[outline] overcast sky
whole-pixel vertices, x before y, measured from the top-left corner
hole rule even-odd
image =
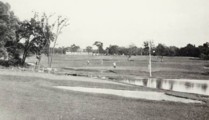
[[[180,47],[184,46],[189,43],[200,45],[205,42],[209,42],[209,0],[1,0],[10,4],[12,9],[21,20],[28,19],[33,15],[32,11],[51,13],[55,13],[69,18],[71,25],[64,29],[58,41],[58,46],[69,46],[75,43],[83,48],[94,43],[95,41],[99,41],[103,42],[105,46],[113,45],[116,44],[122,46],[127,46],[131,44],[135,44],[139,47],[143,45],[143,41],[149,40],[153,40],[155,44],[162,43],[168,45],[168,46],[173,45]]]

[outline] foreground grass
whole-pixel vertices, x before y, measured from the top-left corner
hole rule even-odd
[[[92,94],[77,92],[61,90],[52,88],[51,86],[61,85],[76,86],[95,87],[104,88],[125,89],[130,90],[134,89],[143,90],[152,90],[148,88],[130,86],[126,86],[118,84],[105,83],[82,81],[76,81],[76,77],[74,80],[65,80],[59,79],[55,80],[37,77],[25,76],[27,77],[17,75],[0,75],[0,119],[5,120],[147,120],[204,120],[208,120],[209,116],[209,109],[207,105],[195,104],[188,104],[171,102],[159,101],[153,101],[136,99],[132,99],[108,95]]]

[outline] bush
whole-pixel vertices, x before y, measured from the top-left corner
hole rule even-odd
[[[9,67],[10,66],[17,66],[21,65],[21,59],[12,59],[8,60]]]
[[[202,53],[200,56],[201,59],[205,60],[209,60],[209,55],[206,55]]]
[[[0,60],[0,65],[5,67],[14,66],[19,66],[21,63],[21,59],[12,59],[8,60]]]
[[[0,60],[0,65],[5,67],[9,67],[9,64],[7,60]]]

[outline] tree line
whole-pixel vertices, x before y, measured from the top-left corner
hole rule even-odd
[[[204,43],[203,45],[197,46],[190,44],[190,43],[185,46],[186,47],[167,46],[165,44],[159,43],[156,47],[152,41],[152,46],[151,44],[152,50],[152,55],[161,57],[162,60],[163,56],[177,56],[194,57],[198,57],[202,59],[207,60],[209,59],[209,42]],[[132,44],[127,47],[123,47],[116,45],[111,45],[105,49],[103,47],[103,43],[98,41],[96,41],[93,45],[97,46],[98,48],[96,51],[92,49],[92,46],[88,46],[83,50],[84,52],[93,53],[97,53],[107,55],[125,55],[129,56],[144,55],[148,55],[149,53],[149,46],[148,41],[144,41],[143,46],[144,47],[137,47],[136,45]],[[81,48],[77,45],[74,44],[69,47],[61,47],[56,49],[58,54],[59,53],[64,54],[68,51],[72,52],[76,52]]]
[[[179,47],[181,48],[174,46],[167,46],[163,44],[159,43],[156,47],[153,42],[152,44],[152,53],[150,54],[162,57],[165,56],[177,56],[194,57],[198,57],[205,60],[209,60],[209,42],[207,42],[202,45],[198,46],[197,46],[190,44],[188,44],[184,47]],[[115,45],[111,45],[107,48],[106,49],[108,54],[113,55],[148,55],[149,53],[149,46],[148,41],[145,41],[143,47],[138,47],[134,45],[130,45],[129,47],[122,47]]]

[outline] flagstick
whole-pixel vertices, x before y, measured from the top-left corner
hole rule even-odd
[[[151,59],[151,40],[149,43],[149,69],[150,77],[152,77],[152,72]]]

